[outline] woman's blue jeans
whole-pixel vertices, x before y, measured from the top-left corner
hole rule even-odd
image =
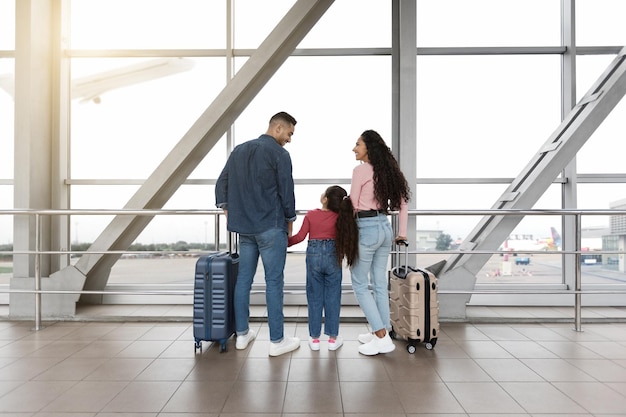
[[[306,283],[306,289],[308,308],[308,317],[309,335],[313,338],[317,338],[321,335],[322,315],[324,315],[324,334],[333,337],[338,335],[340,317],[341,299],[342,266],[337,261],[335,240],[309,240],[306,253],[306,268],[307,272]]]
[[[264,267],[266,286],[266,300],[268,315],[268,323],[271,342],[280,342],[284,336],[283,293],[284,283],[284,271],[287,249],[287,231],[278,228],[251,235],[239,234],[239,269],[235,288],[234,299],[236,330],[238,335],[247,333],[249,325],[250,292],[260,256]]]
[[[390,223],[386,215],[380,214],[375,217],[357,218],[359,234],[359,253],[358,258],[351,268],[351,276],[352,286],[356,297],[370,326],[372,331],[391,328],[388,288],[388,263],[392,240],[392,232]],[[371,283],[372,291],[368,288]]]

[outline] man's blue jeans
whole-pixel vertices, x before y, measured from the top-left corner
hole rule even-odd
[[[357,219],[359,234],[359,253],[358,258],[351,268],[351,280],[355,295],[367,319],[372,331],[390,328],[390,313],[388,287],[388,260],[391,249],[392,239],[392,232],[390,223],[385,215],[380,214],[375,217]],[[373,294],[367,286],[371,283]]]
[[[268,322],[271,342],[280,342],[284,336],[283,294],[284,280],[284,269],[286,260],[287,244],[287,234],[285,230],[276,228],[257,234],[249,235],[239,234],[239,270],[235,288],[234,299],[236,329],[237,335],[246,334],[249,328],[249,318],[250,292],[260,256],[264,267],[266,286],[266,301],[268,313]]]
[[[308,317],[309,335],[314,338],[318,338],[321,334],[322,314],[324,314],[324,333],[335,338],[338,334],[340,317],[341,299],[342,266],[337,261],[335,240],[318,240],[314,239],[308,241],[306,256],[306,268],[307,272],[306,283],[306,289],[308,308]]]

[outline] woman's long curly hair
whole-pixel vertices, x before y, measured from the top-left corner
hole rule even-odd
[[[351,201],[347,194],[346,190],[339,186],[329,186],[324,193],[327,200],[327,208],[332,211],[338,213],[338,217],[336,223],[336,232],[335,243],[338,263],[341,264],[344,258],[346,259],[348,266],[352,266],[358,256],[358,227],[354,215],[354,209]]]
[[[394,211],[399,209],[402,201],[409,201],[411,194],[407,181],[390,149],[379,134],[373,130],[367,130],[362,133],[361,138],[366,146],[369,162],[373,167],[374,173],[373,177],[375,198],[381,204],[380,208],[386,211],[390,210]]]

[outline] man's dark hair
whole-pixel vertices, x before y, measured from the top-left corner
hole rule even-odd
[[[294,126],[298,123],[297,122],[295,118],[289,114],[285,112],[280,112],[272,116],[270,120],[270,124],[274,123],[275,122],[281,121],[285,123],[290,124]]]

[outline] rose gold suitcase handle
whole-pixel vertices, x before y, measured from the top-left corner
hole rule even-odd
[[[408,252],[409,244],[407,240],[397,240],[395,243],[399,246],[405,246],[405,261],[403,265],[401,263],[397,266],[397,270],[398,272],[402,271],[402,275],[398,275],[403,277],[404,279],[407,276],[410,269],[408,263]],[[399,253],[398,256],[398,260],[400,256],[400,254]]]

